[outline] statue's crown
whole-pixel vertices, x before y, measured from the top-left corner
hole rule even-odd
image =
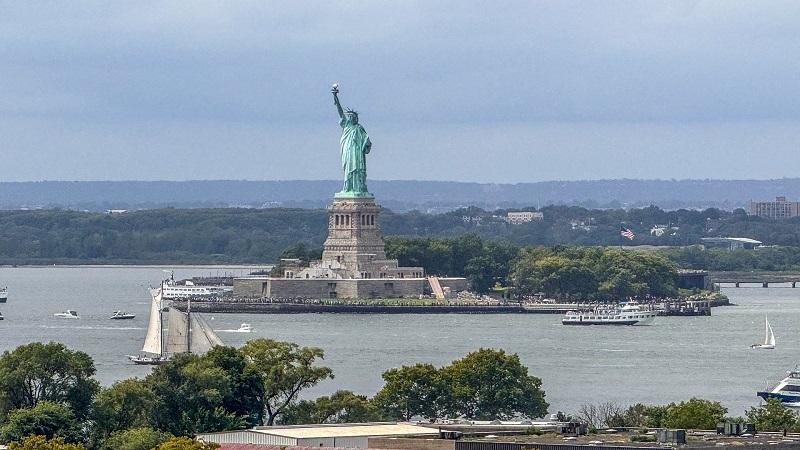
[[[349,114],[353,114],[357,116],[358,116],[358,112],[349,108],[346,108],[345,111],[345,113]]]

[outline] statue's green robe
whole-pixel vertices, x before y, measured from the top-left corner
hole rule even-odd
[[[366,184],[366,160],[365,155],[369,153],[371,147],[371,143],[368,134],[360,124],[351,122],[345,117],[340,120],[340,125],[343,131],[340,141],[341,157],[344,174],[344,183],[343,192],[364,193],[368,192]]]

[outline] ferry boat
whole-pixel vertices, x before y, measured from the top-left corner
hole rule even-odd
[[[5,303],[7,302],[8,294],[7,287],[2,287],[4,288],[0,288],[0,303]]]
[[[795,403],[800,402],[800,366],[796,366],[795,369],[787,372],[787,376],[771,389],[763,391],[758,391],[757,395],[765,400],[769,398],[778,398],[784,403]]]
[[[163,300],[170,300],[196,298],[222,296],[228,293],[231,289],[221,286],[204,286],[196,285],[191,281],[187,280],[183,284],[179,284],[170,278],[163,286]]]
[[[650,325],[659,312],[652,310],[646,310],[636,301],[622,302],[619,306],[599,306],[591,310],[576,310],[568,311],[562,319],[562,325]]]

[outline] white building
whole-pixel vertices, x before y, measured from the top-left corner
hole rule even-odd
[[[215,442],[221,444],[261,444],[285,446],[367,448],[368,437],[438,437],[439,433],[437,429],[404,423],[363,423],[361,424],[326,424],[283,426],[261,426],[245,430],[209,433],[201,433],[197,435],[198,439],[207,442]]]
[[[543,212],[535,212],[523,211],[521,212],[508,212],[506,220],[512,224],[518,224],[526,222],[530,222],[534,220],[543,220]]]

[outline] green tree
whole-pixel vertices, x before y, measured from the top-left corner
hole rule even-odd
[[[314,386],[324,379],[333,378],[332,369],[322,366],[315,366],[316,359],[324,359],[324,353],[322,349],[314,347],[302,347],[294,343],[277,341],[270,339],[255,339],[247,342],[241,349],[251,366],[259,375],[263,381],[264,393],[262,400],[264,415],[263,420],[265,425],[273,425],[284,409],[295,400],[299,392],[307,388]]]
[[[13,352],[6,351],[0,358],[0,419],[4,418],[6,413],[12,409],[33,407],[41,401],[66,402],[73,410],[80,421],[89,414],[93,396],[99,389],[99,383],[91,377],[96,373],[93,361],[85,352],[68,350],[63,344],[52,342],[46,344],[36,342],[16,348]]]
[[[433,365],[426,363],[419,363],[412,366],[404,366],[387,370],[382,375],[385,385],[376,395],[373,400],[376,405],[385,416],[393,420],[400,420],[409,421],[413,416],[418,415],[429,418],[434,418],[438,416],[437,405],[440,397],[443,393],[443,388],[438,371]]]
[[[752,407],[745,413],[747,420],[755,425],[757,430],[762,431],[780,431],[786,429],[794,431],[798,429],[798,421],[800,418],[796,412],[787,406],[777,398],[769,398],[764,405],[757,407]]]
[[[152,390],[144,381],[135,378],[116,382],[110,387],[99,392],[94,400],[92,431],[92,438],[95,442],[101,441],[111,434],[117,431],[150,426],[154,423],[152,419],[158,399]]]
[[[668,405],[664,425],[670,428],[699,429],[715,429],[717,423],[721,422],[727,413],[729,411],[718,402],[693,397],[689,400],[676,405],[672,403]]]
[[[219,444],[211,442],[203,442],[187,437],[175,437],[155,447],[155,450],[213,450],[219,448]]]
[[[31,435],[40,435],[50,439],[57,436],[62,437],[69,443],[77,443],[83,441],[82,429],[72,410],[64,404],[47,401],[41,401],[32,407],[13,410],[8,414],[7,420],[0,428],[0,442],[20,441],[24,437]]]
[[[211,364],[203,357],[189,353],[176,355],[152,371],[144,380],[146,385],[151,388],[157,399],[153,420],[157,429],[167,431],[177,436],[192,435],[201,432],[209,432],[238,429],[245,426],[247,416],[242,412],[226,408],[226,399],[231,399],[236,387],[224,369]]]
[[[446,414],[482,420],[503,419],[519,416],[534,418],[545,414],[549,405],[545,400],[545,395],[541,388],[541,379],[528,375],[528,369],[522,365],[517,354],[506,355],[503,350],[481,349],[441,369],[442,384],[447,387],[445,394],[441,399],[442,409]]]
[[[163,432],[147,427],[140,427],[122,430],[114,432],[97,447],[98,450],[150,450],[175,437],[169,433]]]
[[[22,438],[20,441],[8,442],[8,450],[85,450],[84,445],[79,443],[66,443],[63,437],[57,437],[49,439],[41,435],[31,435]]]
[[[379,416],[374,407],[366,396],[355,394],[351,391],[340,390],[329,396],[324,396],[312,401],[304,400],[291,404],[285,408],[280,420],[281,424],[311,424],[334,423],[361,423],[379,420]]]

